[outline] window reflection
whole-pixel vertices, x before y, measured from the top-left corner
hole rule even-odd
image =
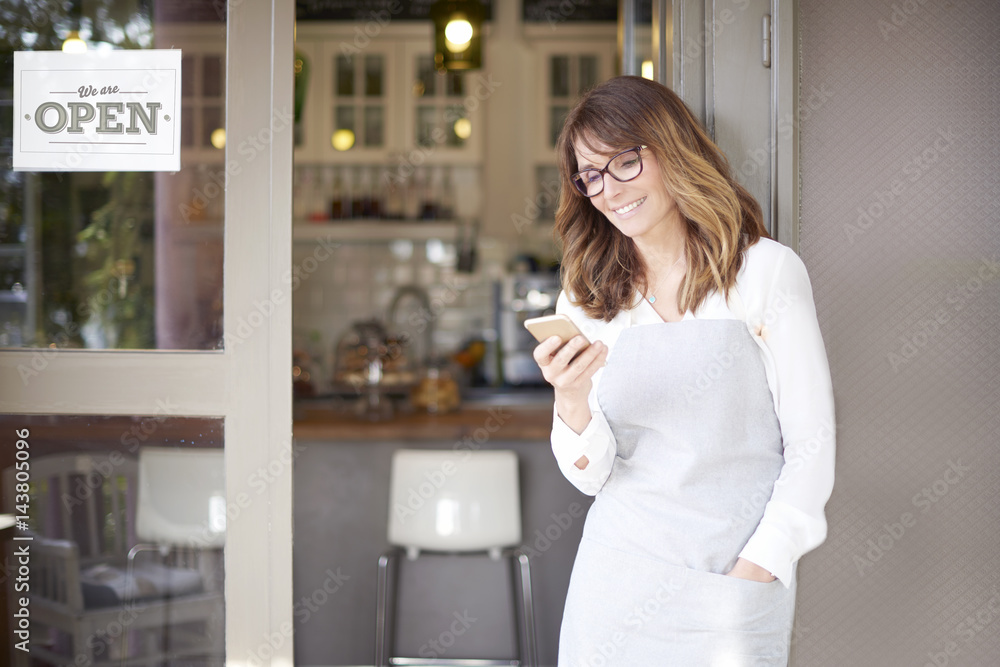
[[[226,526],[239,519],[240,506],[227,507],[223,455],[223,424],[221,419],[168,417],[163,414],[136,417],[0,415],[0,427],[24,444],[0,449],[0,489],[4,513],[12,513],[23,522],[4,532],[3,570],[10,573],[16,547],[28,542],[12,539],[31,537],[30,599],[31,623],[29,642],[33,664],[141,664],[221,666],[225,663],[224,551]],[[14,664],[15,648],[10,646],[1,664]],[[4,616],[5,636],[13,637],[9,614]],[[15,467],[18,460],[30,463],[27,471]],[[9,594],[9,588],[2,586],[0,599]]]
[[[108,349],[217,349],[222,347],[222,252],[224,159],[225,33],[219,29],[216,45],[203,36],[195,46],[185,42],[185,27],[193,23],[224,25],[224,20],[209,2],[199,8],[168,1],[105,0],[98,3],[25,1],[3,3],[0,28],[0,320],[0,347],[49,347]],[[182,48],[182,170],[177,174],[134,172],[14,172],[9,169],[12,145],[13,52],[28,50],[60,50],[69,31],[75,31],[87,49]]]

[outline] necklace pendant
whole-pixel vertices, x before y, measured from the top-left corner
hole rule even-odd
[[[646,298],[651,304],[655,302],[656,298],[655,296],[650,296]]]

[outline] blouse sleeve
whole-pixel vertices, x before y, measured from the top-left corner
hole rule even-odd
[[[763,345],[774,375],[775,407],[782,435],[784,463],[758,527],[739,555],[768,570],[789,587],[795,562],[826,539],[827,529],[824,507],[831,494],[834,479],[835,439],[834,397],[828,361],[817,318],[810,281],[803,261],[791,249],[785,248],[777,263],[759,321],[750,325],[757,328],[755,335]]]
[[[593,496],[597,494],[609,477],[617,451],[614,436],[597,402],[596,393],[598,382],[603,369],[597,371],[592,381],[593,385],[588,400],[592,417],[582,433],[578,434],[563,421],[554,406],[551,439],[552,450],[559,468],[564,476],[577,488],[585,494]],[[556,313],[565,313],[575,320],[572,306],[564,292],[557,298]],[[575,462],[585,455],[590,463],[582,470],[576,467]],[[585,331],[590,327],[580,327]]]

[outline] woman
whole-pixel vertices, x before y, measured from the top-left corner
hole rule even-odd
[[[768,238],[756,200],[732,178],[727,161],[680,99],[664,86],[638,77],[617,77],[590,90],[569,115],[557,146],[563,188],[555,228],[563,244],[562,291],[555,310],[570,316],[592,344],[578,336],[565,343],[555,336],[537,346],[534,356],[556,395],[551,445],[562,473],[584,493],[595,495],[573,569],[560,636],[559,664],[568,667],[612,665],[786,665],[791,634],[797,559],[826,539],[824,506],[832,490],[835,434],[832,385],[806,268],[794,251]]]

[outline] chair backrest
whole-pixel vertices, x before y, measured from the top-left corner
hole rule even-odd
[[[392,459],[388,535],[390,544],[409,548],[436,551],[469,551],[490,550],[519,544],[521,539],[520,502],[517,454],[511,451],[427,450],[403,450],[395,451]]]
[[[136,532],[139,540],[169,546],[202,549],[223,548],[225,540],[226,516],[224,460],[223,450],[217,448],[142,447],[139,452],[138,469],[138,503],[136,521]]]
[[[123,557],[134,542],[133,527],[137,469],[135,458],[120,452],[81,452],[43,456],[31,459],[30,473],[32,492],[31,512],[31,530],[42,536],[73,541],[78,545],[80,557],[85,561],[113,557]],[[15,467],[4,470],[4,510],[12,513],[17,480]]]

